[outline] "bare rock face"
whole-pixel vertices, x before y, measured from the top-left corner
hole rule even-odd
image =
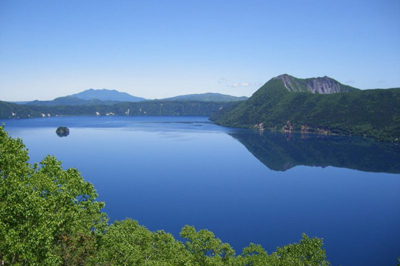
[[[259,123],[261,124],[255,124],[253,128],[256,129],[261,130],[259,131],[264,131],[264,123]]]
[[[310,126],[306,125],[301,125],[301,129],[300,132],[303,133],[310,133],[312,132],[312,128]]]
[[[326,76],[322,77],[321,79],[321,77],[310,79],[307,80],[306,85],[309,91],[313,93],[324,94],[340,93],[342,92],[340,84],[336,81]]]
[[[320,127],[314,128],[307,125],[301,125],[300,133],[303,134],[313,133],[317,134],[330,135],[335,135],[328,129],[322,128]]]
[[[285,74],[278,76],[273,79],[280,79],[283,83],[286,88],[290,91],[294,92],[298,91],[297,87],[295,83],[294,77],[286,74]]]
[[[274,79],[278,79],[282,81],[285,87],[291,92],[310,92],[314,94],[328,94],[348,92],[357,89],[342,84],[335,80],[326,76],[322,77],[303,79],[296,78],[287,74],[283,74],[274,78]]]
[[[293,130],[293,126],[292,122],[288,121],[287,120],[286,125],[283,126],[282,131],[286,133],[291,133]]]

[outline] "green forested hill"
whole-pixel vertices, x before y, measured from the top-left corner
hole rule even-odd
[[[155,101],[131,102],[125,102],[106,105],[67,105],[47,106],[25,105],[20,105],[13,103],[4,102],[0,101],[0,118],[22,118],[52,116],[70,116],[93,115],[127,115],[144,116],[148,115],[153,116],[208,116],[217,111],[231,105],[231,103],[205,102],[201,102],[187,101],[183,102],[171,101]]]
[[[243,101],[248,99],[248,98],[244,96],[240,97],[216,93],[204,93],[202,94],[195,94],[183,95],[169,98],[161,99],[164,101],[196,101],[215,102],[230,102]]]
[[[108,105],[118,103],[117,101],[113,101],[107,100],[104,101],[96,99],[86,100],[79,98],[70,96],[66,96],[64,97],[59,97],[53,100],[49,101],[39,101],[37,100],[26,103],[26,105],[28,105],[33,106],[31,105],[40,106],[51,106],[70,105],[75,105],[73,106],[82,105]]]
[[[394,141],[400,139],[400,88],[390,89],[361,90],[351,89],[346,92],[338,91],[331,94],[320,94],[307,90],[295,90],[287,88],[282,80],[274,77],[263,86],[246,101],[229,111],[218,112],[210,117],[221,125],[235,127],[245,127],[250,128],[254,127],[280,131],[300,131],[308,133],[338,134],[367,136],[382,140]]]

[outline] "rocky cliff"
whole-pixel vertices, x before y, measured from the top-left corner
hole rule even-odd
[[[326,76],[322,77],[302,79],[296,78],[287,74],[283,74],[274,78],[282,81],[287,90],[291,92],[310,92],[314,94],[330,94],[348,92],[353,91],[358,89],[345,85],[344,85],[333,79]]]

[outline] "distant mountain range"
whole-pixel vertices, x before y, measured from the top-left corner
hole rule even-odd
[[[39,101],[37,100],[24,103],[27,105],[49,106],[66,105],[78,106],[79,105],[108,105],[117,103],[122,102],[135,102],[146,101],[146,99],[144,98],[133,96],[127,93],[114,90],[103,89],[99,90],[92,89],[88,89],[79,93],[67,96],[57,98],[53,100],[49,101]]]
[[[340,83],[329,77],[301,79],[285,74],[271,79],[252,95],[248,100],[220,110],[214,114],[210,118],[220,125],[234,127],[254,128],[261,131],[266,130],[289,132],[353,135],[367,136],[383,140],[400,141],[400,88],[390,89],[360,90]]]
[[[75,106],[80,105],[108,105],[123,102],[133,102],[152,101],[144,98],[133,96],[127,93],[114,90],[101,89],[101,90],[90,89],[79,93],[54,99],[50,101],[39,101],[37,100],[29,102],[18,102],[18,104],[36,105],[43,106],[71,105]],[[247,99],[247,97],[238,97],[216,93],[206,93],[202,94],[194,94],[178,96],[170,98],[156,100],[159,101],[189,101],[212,102],[228,102],[243,101]]]
[[[71,97],[75,97],[80,99],[89,101],[92,100],[96,99],[102,101],[127,102],[134,102],[145,101],[146,99],[144,98],[133,96],[125,92],[120,92],[116,90],[101,89],[101,90],[90,89],[76,94],[70,95]]]
[[[118,103],[118,101],[102,100],[96,99],[98,98],[87,100],[81,99],[77,97],[67,96],[63,97],[59,97],[53,100],[49,101],[39,101],[37,100],[29,102],[26,102],[25,105],[47,106],[60,106],[62,105],[67,106],[88,105],[107,105],[111,104]]]
[[[249,98],[244,96],[240,97],[232,96],[223,94],[215,93],[204,93],[202,94],[193,94],[178,96],[169,98],[161,99],[164,101],[195,101],[216,102],[230,102],[243,101],[248,99]]]

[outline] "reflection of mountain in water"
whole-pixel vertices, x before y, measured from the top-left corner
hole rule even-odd
[[[371,172],[400,173],[400,146],[392,143],[383,143],[367,139],[333,136],[311,135],[272,133],[265,133],[261,135],[254,132],[230,133],[230,135],[241,142],[253,155],[271,170],[280,171],[285,171],[291,168],[299,165],[324,167],[329,166],[339,167]]]

